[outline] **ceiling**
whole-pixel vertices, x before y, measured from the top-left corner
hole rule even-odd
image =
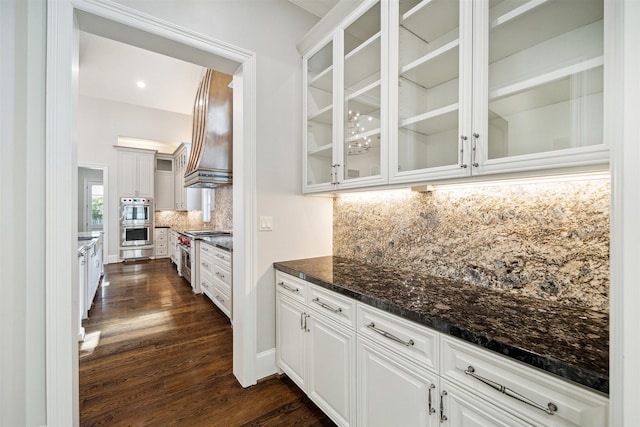
[[[98,36],[80,31],[79,70],[79,93],[82,95],[178,113],[191,115],[198,85],[203,71],[202,67],[170,57]],[[138,80],[145,82],[146,87],[140,89],[137,85]]]
[[[196,91],[204,68],[197,65],[89,33],[81,31],[79,41],[79,95],[92,97],[188,115],[192,114]],[[323,16],[340,0],[288,0],[293,4],[319,17]],[[142,81],[147,85],[141,89],[137,85],[137,81]]]

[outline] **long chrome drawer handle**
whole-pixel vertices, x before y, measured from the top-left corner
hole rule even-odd
[[[299,290],[298,288],[294,288],[287,285],[284,282],[280,281],[282,282],[278,282],[278,285],[282,287],[287,290],[294,292],[299,292]]]
[[[404,341],[401,339],[388,332],[381,329],[377,328],[373,322],[372,322],[366,326],[381,335],[392,340],[402,344],[406,346],[412,346],[416,343],[411,339],[407,341]]]
[[[478,380],[500,392],[510,397],[529,405],[550,415],[553,415],[558,409],[557,405],[551,402],[548,403],[546,407],[537,403],[530,399],[515,391],[496,382],[475,374],[475,368],[470,365],[464,373]]]
[[[339,313],[343,311],[342,310],[341,308],[334,308],[327,304],[319,300],[319,298],[315,298],[311,301],[317,304],[326,309],[335,313]]]

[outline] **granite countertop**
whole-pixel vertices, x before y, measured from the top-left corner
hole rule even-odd
[[[154,228],[165,228],[167,229],[172,227],[168,226],[165,226],[159,225],[161,226],[154,226]]]
[[[202,240],[203,242],[230,252],[233,252],[233,237],[229,236],[205,236],[196,238],[199,240]]]
[[[342,257],[330,256],[274,263],[276,269],[394,314],[432,328],[440,332],[454,336],[598,391],[608,394],[609,337],[608,314],[564,305],[536,298],[522,296],[431,276],[424,276],[392,268],[367,264]]]

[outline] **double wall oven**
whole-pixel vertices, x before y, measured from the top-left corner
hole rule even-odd
[[[120,203],[120,259],[125,260],[143,258],[150,258],[153,254],[153,200],[149,198],[138,198],[122,197]]]

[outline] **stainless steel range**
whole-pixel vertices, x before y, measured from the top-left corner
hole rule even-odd
[[[178,234],[178,244],[180,251],[178,267],[178,273],[190,283],[193,289],[195,289],[194,270],[194,266],[196,265],[195,242],[198,238],[210,236],[221,236],[230,235],[230,232],[209,230],[186,230]]]

